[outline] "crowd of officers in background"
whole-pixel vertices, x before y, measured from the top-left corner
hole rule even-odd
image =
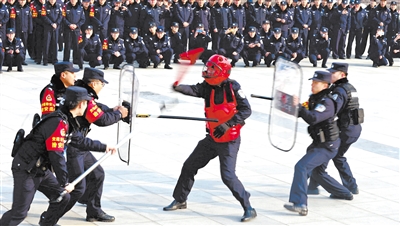
[[[164,60],[164,69],[172,69],[171,62],[179,63],[179,54],[187,50],[201,47],[205,49],[200,58],[204,63],[213,54],[218,53],[230,58],[233,67],[241,57],[246,67],[259,65],[263,59],[268,68],[280,56],[298,63],[306,57],[315,68],[318,61],[322,61],[321,67],[325,68],[328,57],[332,54],[333,59],[351,59],[354,44],[355,48],[354,58],[361,59],[369,43],[367,59],[373,60],[373,67],[384,65],[393,65],[393,58],[400,58],[400,20],[396,1],[391,2],[370,0],[369,5],[363,8],[358,0],[300,0],[278,0],[272,4],[271,0],[258,0],[254,3],[250,0],[242,4],[241,0],[155,0],[71,0],[64,2],[60,0],[2,0],[0,4],[0,33],[3,50],[0,54],[1,65],[8,66],[7,71],[11,71],[13,66],[17,66],[17,71],[23,71],[22,65],[26,65],[25,58],[27,54],[38,64],[48,65],[59,62],[57,51],[63,51],[63,61],[70,61],[72,51],[72,62],[82,69],[85,61],[93,68],[102,64],[106,70],[112,63],[114,69],[119,69],[123,61],[132,64],[137,61],[140,68],[146,68],[152,64],[155,69]]]

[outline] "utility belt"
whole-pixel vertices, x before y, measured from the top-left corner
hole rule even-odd
[[[48,163],[43,157],[39,157],[35,163],[32,167],[33,168],[27,169],[28,174],[29,173],[32,173],[36,175],[36,176],[40,176],[44,175],[44,173],[48,168],[49,170],[49,165]]]
[[[360,124],[364,122],[364,111],[362,108],[358,108],[356,109],[350,110],[343,114],[344,115],[340,117],[339,122],[339,126],[342,127],[346,127],[350,125],[356,125]]]
[[[339,137],[339,129],[336,121],[335,121],[331,123],[327,123],[323,125],[317,126],[309,126],[308,128],[308,132],[313,140],[314,141],[319,143],[323,143],[337,140]]]

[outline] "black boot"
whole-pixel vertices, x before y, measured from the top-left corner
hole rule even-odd
[[[251,220],[255,218],[256,218],[257,214],[255,209],[251,207],[247,209],[246,209],[243,216],[242,215],[241,222],[246,222]]]
[[[187,208],[187,204],[188,203],[184,202],[181,203],[175,200],[170,204],[170,205],[163,208],[164,211],[171,211],[181,209],[185,209]]]

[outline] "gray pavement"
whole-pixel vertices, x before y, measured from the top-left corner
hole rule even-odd
[[[250,94],[270,95],[272,87],[273,67],[244,68],[241,60],[232,71],[231,78],[238,80],[249,99],[253,112],[242,131],[241,146],[237,163],[237,175],[251,195],[252,206],[257,210],[258,218],[245,224],[272,225],[400,225],[399,160],[399,89],[400,63],[397,58],[393,67],[372,68],[370,60],[350,59],[349,80],[358,89],[361,105],[365,110],[365,121],[360,139],[346,154],[361,192],[352,201],[334,200],[321,188],[321,195],[309,196],[309,214],[305,218],[285,210],[283,206],[288,200],[295,164],[304,154],[310,141],[304,121],[300,120],[296,145],[290,152],[286,153],[273,148],[268,141],[268,123],[269,101],[250,98]],[[123,164],[117,156],[112,156],[102,164],[106,174],[102,203],[103,210],[117,218],[114,223],[86,222],[85,206],[78,204],[59,221],[61,225],[237,225],[244,211],[220,179],[218,160],[214,160],[198,172],[194,186],[188,200],[188,209],[164,213],[162,209],[173,200],[172,193],[183,163],[198,142],[205,134],[204,122],[149,118],[136,118],[130,166]],[[13,177],[10,169],[12,160],[10,154],[15,132],[22,127],[28,130],[34,113],[39,111],[39,92],[48,83],[54,71],[51,65],[45,67],[28,60],[29,66],[24,67],[25,72],[4,72],[0,76],[0,175],[1,180],[0,201],[0,216],[10,208],[12,203]],[[171,102],[177,99],[179,104],[172,106],[167,105],[167,111],[162,114],[203,117],[203,100],[174,93],[171,88],[179,69],[175,63],[172,70],[165,70],[161,64],[158,69],[135,69],[141,85],[138,113],[160,114],[159,106],[162,101]],[[106,72],[106,78],[110,83],[101,91],[99,101],[110,106],[116,105],[118,100],[118,79],[119,71],[111,69]],[[47,199],[38,191],[23,225],[37,225],[40,215],[47,207]],[[101,128],[94,126],[89,136],[109,144],[116,144],[116,126]],[[314,67],[305,59],[301,64],[304,75],[301,101],[306,100],[310,92],[310,78],[314,71],[323,69]],[[192,84],[202,81],[201,75],[202,65],[199,60],[184,78],[183,83]],[[328,173],[340,181],[337,171],[331,163],[328,168]],[[77,79],[82,77],[83,71],[77,73]],[[102,153],[95,153],[95,157],[101,157]],[[334,61],[329,58],[328,66]]]

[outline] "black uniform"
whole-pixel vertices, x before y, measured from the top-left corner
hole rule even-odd
[[[240,59],[240,55],[242,51],[244,46],[243,41],[243,37],[240,33],[236,32],[235,34],[231,33],[225,34],[221,41],[219,52],[219,54],[223,55],[228,58],[232,58],[231,65],[233,67],[234,67],[236,62]],[[236,55],[232,54],[236,52]]]
[[[184,4],[180,1],[174,6],[174,10],[173,14],[179,24],[179,33],[181,34],[181,38],[184,50],[185,51],[187,50],[187,46],[190,32],[190,25],[191,24],[193,20],[193,15],[191,3],[187,2]],[[185,22],[189,23],[188,27],[184,27],[183,24]]]
[[[124,41],[122,38],[118,38],[115,40],[110,36],[109,38],[104,40],[103,43],[103,59],[104,67],[106,70],[109,66],[109,64],[114,64],[113,68],[118,70],[119,65],[123,62],[124,62],[126,57],[125,54],[126,49],[125,48]],[[122,55],[118,57],[113,54],[117,51]]]
[[[242,56],[245,66],[249,66],[249,61],[253,61],[253,67],[257,66],[260,62],[262,53],[263,45],[260,35],[256,33],[254,37],[253,38],[248,34],[245,35],[243,39],[244,47],[243,46]],[[260,44],[260,47],[256,46],[252,47],[252,48],[248,46],[251,44]]]
[[[221,46],[220,45],[221,40],[224,35],[226,30],[232,25],[232,15],[230,9],[226,7],[217,4],[212,8],[211,9],[211,21],[210,26],[212,41],[212,50],[219,50]]]
[[[282,10],[280,7],[277,11],[273,11],[275,12],[271,15],[271,21],[275,22],[273,24],[274,29],[275,28],[281,28],[282,36],[282,37],[287,38],[294,18],[293,12],[288,9],[290,8],[286,8],[286,9],[282,11]],[[284,23],[280,22],[277,21],[278,17],[280,19],[284,19],[285,21]]]
[[[256,27],[260,31],[263,21],[268,20],[270,19],[272,12],[268,10],[265,4],[260,4],[257,2],[253,4],[255,5],[250,6],[248,10],[248,14],[251,19],[248,21],[248,25]]]
[[[346,57],[349,59],[351,55],[352,47],[353,42],[355,37],[356,48],[355,46],[355,57],[360,59],[363,53],[362,50],[362,33],[366,24],[368,19],[367,14],[361,6],[359,11],[356,11],[354,7],[351,11],[351,23],[350,32],[348,37],[348,41],[346,51]]]
[[[130,28],[133,27],[139,28],[140,27],[140,12],[143,6],[141,3],[136,3],[138,2],[134,1],[133,4],[129,4],[127,7],[130,12],[130,14],[131,16],[125,20],[125,26],[124,33],[123,37],[127,39],[128,37],[129,39]]]
[[[202,7],[201,8],[198,4],[194,9],[193,7],[193,20],[191,25],[191,29],[192,31],[196,29],[196,26],[200,25],[198,24],[203,24],[205,30],[206,30],[208,34],[210,29],[211,12],[210,8],[207,7],[206,4]]]
[[[146,34],[149,31],[150,23],[155,23],[157,27],[158,26],[160,25],[160,20],[163,17],[161,8],[157,6],[157,3],[153,8],[148,2],[148,4],[144,6],[140,12],[140,30],[142,33],[142,35]]]
[[[329,56],[330,50],[330,39],[329,37],[327,41],[324,37],[322,37],[320,33],[318,33],[314,35],[313,36],[310,43],[309,57],[310,63],[312,63],[314,68],[315,67],[317,66],[317,61],[322,59],[322,67],[326,67],[326,63]],[[319,60],[318,56],[319,54],[321,57]]]
[[[124,35],[125,21],[129,20],[132,16],[131,12],[127,9],[126,10],[122,10],[122,6],[117,10],[115,10],[114,6],[111,10],[111,14],[109,24],[109,33],[111,33],[111,29],[114,28],[119,28],[120,37],[124,37]]]
[[[303,43],[304,49],[306,51],[306,55],[308,55],[308,50],[309,30],[313,22],[312,17],[312,12],[310,8],[306,6],[307,7],[303,7],[301,4],[300,6],[296,8],[295,15],[295,22],[294,26],[298,28],[300,32],[299,35]],[[311,31],[310,34],[312,34]]]
[[[368,18],[362,34],[362,44],[361,51],[363,55],[364,53],[366,48],[368,37],[369,35],[370,41],[371,44],[372,37],[375,33],[376,34],[375,24],[373,21],[375,17],[376,13],[376,7],[372,8],[371,5],[368,5],[365,9],[365,10],[367,14],[367,18]]]
[[[93,19],[94,19],[95,23],[93,24],[92,24],[94,28],[94,33],[96,33],[100,35],[100,37],[101,41],[105,41],[103,40],[108,37],[108,29],[110,18],[111,12],[111,8],[106,2],[102,5],[101,6],[99,2],[95,2],[95,15]]]
[[[56,3],[52,6],[48,1],[45,5],[46,15],[41,14],[41,18],[43,22],[44,33],[43,58],[43,65],[47,65],[48,62],[52,62],[54,64],[58,62],[57,55],[58,55],[57,48],[61,23],[63,18],[62,15],[62,9],[60,4]],[[56,24],[56,28],[53,27],[52,24]]]
[[[69,2],[65,4],[64,9],[63,15],[65,12],[64,21],[64,27],[63,36],[65,44],[64,52],[63,61],[70,61],[70,53],[72,48],[73,54],[73,59],[74,63],[78,63],[80,58],[79,53],[78,39],[79,39],[81,28],[85,21],[85,17],[83,7],[78,3],[74,6]],[[70,25],[75,24],[77,27],[71,30]]]
[[[135,40],[130,37],[126,38],[125,41],[126,55],[126,59],[127,63],[132,64],[135,60],[138,61],[140,69],[141,68],[146,68],[148,64],[149,60],[149,55],[148,57],[149,52],[144,42],[142,37],[138,36]]]
[[[293,58],[292,62],[298,63],[303,59],[305,58],[305,52],[304,48],[303,43],[300,37],[297,37],[295,40],[291,35],[286,41],[286,45],[285,52],[287,53],[287,57],[289,60]],[[293,53],[296,53],[296,57],[293,56]]]
[[[399,12],[396,10],[394,10],[390,9],[391,17],[391,21],[388,26],[387,35],[388,40],[393,39],[396,35],[396,34],[400,32],[400,19]]]
[[[373,20],[375,26],[373,27],[375,28],[374,32],[375,34],[376,28],[379,26],[383,26],[379,23],[383,23],[383,25],[384,31],[386,35],[388,30],[387,28],[391,21],[391,16],[390,9],[386,7],[388,6],[381,7],[381,5],[378,5],[376,8],[375,14]],[[373,15],[368,15],[371,16]]]
[[[18,3],[16,3],[14,8],[16,13],[16,17],[14,18],[10,18],[10,23],[12,28],[15,28],[15,37],[21,39],[26,49],[27,48],[28,48],[28,34],[32,34],[33,30],[33,25],[31,11],[29,4],[24,4],[26,5],[22,6]],[[29,45],[31,45],[34,43],[30,43]]]
[[[174,61],[176,64],[179,58],[179,54],[182,54],[180,53],[185,52],[185,45],[182,39],[182,36],[180,32],[173,33],[172,30],[170,33],[166,34],[170,39],[170,45],[173,51],[174,55]]]
[[[342,3],[341,5],[337,7],[335,11],[332,14],[331,18],[331,22],[333,26],[332,36],[332,55],[333,59],[338,59],[336,58],[345,59],[345,55],[346,35],[349,33],[351,24],[351,15],[350,11],[346,8],[343,8]]]
[[[157,67],[162,60],[164,60],[165,66],[165,67],[169,67],[173,52],[172,47],[171,49],[169,38],[168,36],[164,34],[164,35],[160,40],[156,35],[154,38],[152,43],[150,43],[149,48],[149,53],[151,61],[154,63],[154,68],[158,68]],[[160,49],[160,53],[155,52]],[[161,60],[160,55],[164,56]]]
[[[203,63],[206,63],[208,60],[215,52],[212,50],[207,49],[208,47],[209,42],[213,41],[208,32],[204,33],[206,34],[198,33],[197,36],[195,32],[192,32],[190,38],[190,44],[189,49],[203,48],[205,50],[204,51],[199,58],[200,59],[201,59]]]
[[[42,118],[47,115],[53,112],[61,106],[64,102],[64,94],[66,90],[66,88],[63,83],[60,79],[60,75],[58,75],[54,74],[51,79],[50,83],[45,87],[42,90],[40,94],[41,112]]]
[[[231,8],[232,18],[232,23],[236,23],[238,26],[238,32],[243,35],[244,33],[244,31],[247,25],[246,19],[246,15],[245,8],[241,5],[237,6],[236,4],[232,4]]]
[[[373,61],[373,67],[381,66],[385,66],[389,63],[388,62],[386,58],[387,46],[387,41],[386,37],[382,36],[376,37],[376,35],[373,35],[372,38],[370,47],[369,52],[370,59]]]
[[[37,2],[31,2],[30,5],[32,17],[33,27],[33,34],[28,36],[28,42],[31,43],[28,50],[29,54],[30,55],[32,59],[34,59],[37,64],[41,64],[43,53],[43,48],[44,32],[43,21],[41,17],[42,9],[44,12],[44,9],[43,4],[39,1],[35,1]],[[39,40],[41,41],[36,41]]]
[[[4,60],[4,52],[2,51],[0,51],[0,73],[2,73],[2,68]],[[3,49],[3,42],[0,38],[0,48]]]
[[[273,34],[269,39],[264,39],[263,41],[264,47],[263,51],[264,61],[268,68],[269,66],[270,68],[272,61],[273,61],[277,60],[279,56],[285,57],[286,41],[286,39],[281,36],[277,40]],[[269,52],[268,56],[265,56],[267,52],[268,54]]]
[[[11,41],[7,38],[3,45],[5,53],[5,55],[4,66],[8,66],[8,70],[6,71],[11,71],[13,66],[16,65],[18,71],[23,71],[22,66],[22,64],[25,58],[25,48],[23,43],[20,38],[15,38]],[[16,50],[19,50],[19,53],[16,52]]]
[[[3,42],[7,39],[6,34],[7,23],[8,23],[10,16],[9,17],[9,12],[7,8],[7,6],[0,2],[0,25],[1,23],[0,30],[0,36]]]
[[[94,34],[89,38],[87,38],[86,35],[80,36],[79,40],[79,44],[80,54],[81,58],[79,64],[81,68],[82,66],[84,61],[89,61],[89,64],[91,68],[102,65],[102,60],[98,60],[97,58],[103,56],[102,43],[99,35],[98,34]]]
[[[393,58],[400,58],[400,42],[400,38],[397,38],[397,41],[396,38],[396,37],[390,41],[389,44],[389,50],[386,55],[387,58],[389,62],[389,66],[392,66],[394,61],[393,62]],[[395,50],[399,51],[399,52],[395,53],[394,50]]]

